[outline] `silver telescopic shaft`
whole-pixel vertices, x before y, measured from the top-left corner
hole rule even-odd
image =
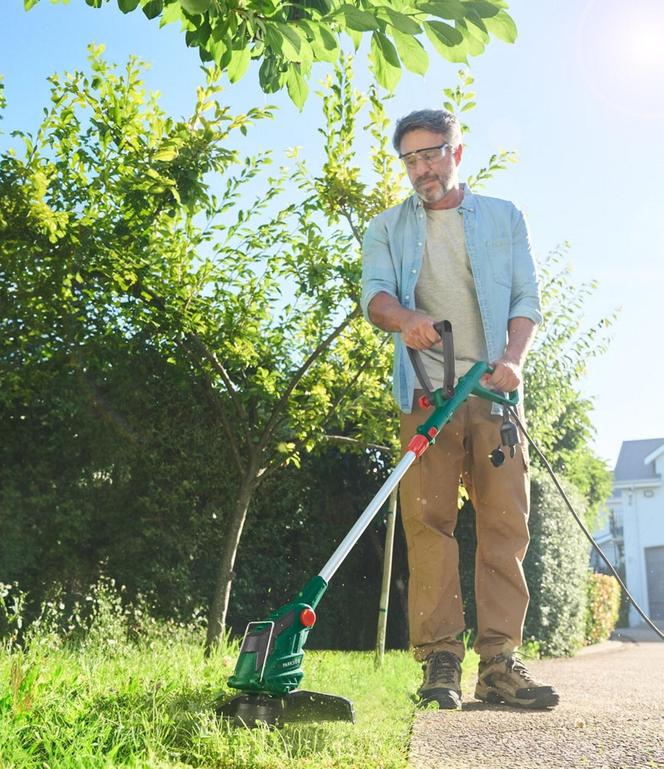
[[[417,456],[414,451],[407,451],[368,506],[353,526],[321,571],[319,575],[328,583],[355,544],[379,510],[392,491],[397,485]]]

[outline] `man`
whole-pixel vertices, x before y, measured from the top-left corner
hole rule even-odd
[[[398,120],[393,140],[415,192],[407,201],[376,216],[368,226],[363,247],[363,309],[368,320],[395,335],[393,392],[401,411],[402,449],[428,415],[418,405],[419,390],[405,347],[418,350],[434,387],[442,386],[443,364],[439,336],[432,323],[445,319],[453,324],[456,375],[464,375],[476,360],[491,361],[494,371],[482,384],[503,392],[521,388],[523,363],[541,316],[537,278],[523,215],[508,201],[476,195],[458,181],[463,149],[459,122],[446,111],[421,110]],[[535,682],[514,654],[520,644],[529,597],[522,566],[528,543],[529,483],[525,442],[499,469],[492,466],[488,457],[500,441],[501,410],[484,399],[472,397],[461,406],[430,448],[415,462],[401,482],[401,505],[409,559],[409,626],[416,659],[423,662],[424,680],[418,692],[422,702],[437,702],[440,708],[461,708],[460,670],[465,648],[459,637],[464,628],[455,530],[459,479],[463,480],[476,512],[477,540],[475,588],[478,626],[475,648],[481,657],[475,698],[537,709],[556,705],[559,697],[551,687]]]

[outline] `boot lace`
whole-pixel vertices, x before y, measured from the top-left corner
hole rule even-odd
[[[435,653],[427,660],[426,669],[428,682],[440,685],[446,685],[452,688],[457,686],[456,678],[458,674],[458,664],[453,656],[448,653]]]
[[[517,656],[513,655],[507,659],[506,662],[508,671],[515,673],[529,683],[534,683],[534,680],[521,660]]]

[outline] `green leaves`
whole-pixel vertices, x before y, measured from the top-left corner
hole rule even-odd
[[[385,7],[383,10],[389,23],[395,30],[408,35],[417,35],[422,32],[422,28],[412,17],[396,11],[389,7]]]
[[[486,18],[494,16],[499,12],[500,5],[487,0],[467,0],[464,4],[465,8],[482,18]]]
[[[142,4],[142,9],[145,16],[149,19],[155,18],[161,14],[163,10],[164,6],[163,0],[147,0],[147,3],[145,0],[141,0]]]
[[[343,4],[337,13],[342,14],[347,28],[354,31],[363,32],[377,30],[379,29],[379,23],[374,14],[368,12],[350,4]]]
[[[516,41],[518,32],[514,20],[505,12],[501,10],[498,14],[484,20],[485,25],[488,31],[500,40],[507,43],[513,43]]]
[[[457,29],[444,22],[432,20],[424,23],[425,30],[436,48],[443,53],[445,48],[451,48],[462,43],[464,39],[464,35]]]
[[[251,59],[260,60],[258,76],[260,87],[269,94],[286,87],[291,97],[300,108],[308,92],[307,82],[314,62],[334,63],[338,60],[341,40],[347,35],[357,51],[366,35],[370,35],[369,64],[377,82],[389,91],[399,83],[402,66],[417,74],[426,74],[429,61],[421,39],[426,35],[439,55],[452,62],[467,62],[468,57],[481,54],[492,36],[506,42],[515,42],[517,26],[507,13],[504,0],[400,0],[397,4],[382,0],[357,0],[341,3],[330,0],[297,0],[292,3],[280,3],[275,0],[245,0],[241,3],[223,3],[219,0],[117,0],[119,9],[125,14],[140,7],[148,18],[160,17],[160,26],[180,20],[187,46],[198,47],[202,61],[213,61],[225,72],[232,83],[238,82],[248,71]],[[100,7],[111,0],[85,0],[89,6]],[[24,0],[25,9],[33,7],[39,0]]]
[[[391,92],[397,84],[401,76],[401,71],[399,57],[393,44],[383,33],[377,31],[372,34],[370,55],[369,56],[371,69],[379,84]]]
[[[308,96],[308,85],[299,68],[294,66],[287,69],[286,80],[288,94],[295,105],[301,110]]]
[[[246,47],[236,50],[232,50],[231,58],[227,68],[227,72],[230,82],[234,83],[241,79],[247,71],[251,58],[250,50]]]
[[[429,0],[429,1],[416,3],[416,7],[420,10],[439,18],[458,20],[463,20],[466,15],[466,11],[465,4],[459,0]]]
[[[392,33],[399,56],[407,68],[416,74],[424,75],[427,72],[429,60],[426,51],[418,39],[412,35],[406,34],[395,28]]]
[[[209,10],[211,5],[211,0],[179,0],[180,4],[185,11],[190,14],[195,15],[203,14]]]
[[[308,33],[308,38],[313,54],[314,60],[334,63],[338,58],[340,49],[336,38],[329,26],[321,23],[313,22],[303,22],[299,25]]]

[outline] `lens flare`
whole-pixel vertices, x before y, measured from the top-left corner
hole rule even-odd
[[[630,0],[629,4],[621,0],[587,0],[581,15],[577,32],[577,60],[584,81],[595,98],[610,108],[639,117],[664,118],[664,4],[659,0]]]

